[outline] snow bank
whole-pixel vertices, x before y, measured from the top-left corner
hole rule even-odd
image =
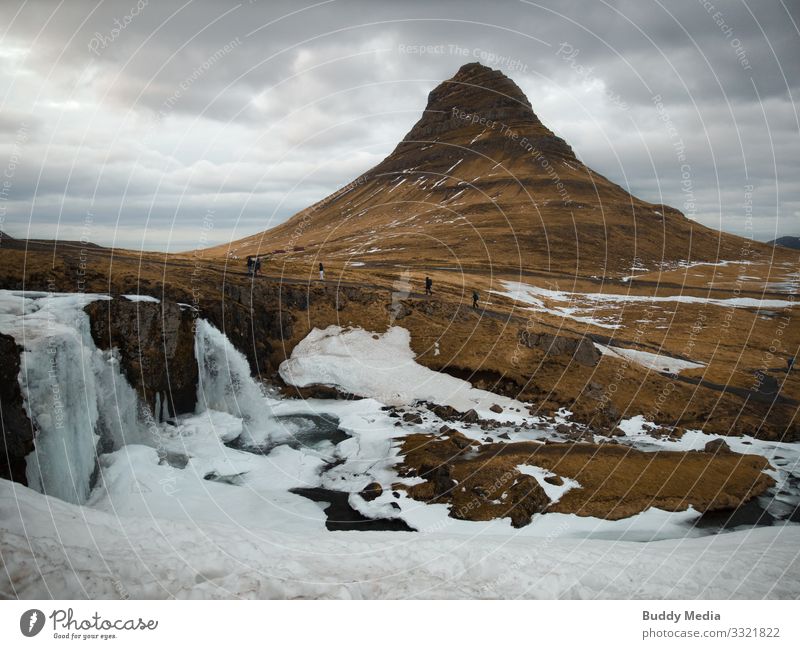
[[[150,296],[146,295],[132,294],[126,294],[121,297],[123,297],[130,301],[135,302],[156,303],[160,303],[160,299]]]
[[[410,347],[410,333],[402,327],[393,327],[383,334],[368,332],[361,329],[344,329],[333,324],[324,330],[315,329],[294,348],[291,358],[282,363],[279,369],[281,377],[289,384],[301,387],[317,384],[337,387],[345,392],[375,399],[387,405],[402,406],[423,400],[452,407],[462,412],[473,409],[483,418],[498,418],[489,408],[495,403],[505,409],[501,417],[505,420],[519,418],[517,411],[527,413],[526,405],[518,401],[474,388],[467,382],[445,374],[433,371],[418,364]]]
[[[434,538],[412,533],[361,532],[296,535],[229,526],[149,518],[127,519],[46,497],[8,481],[0,480],[0,549],[6,569],[0,572],[0,593],[7,597],[32,598],[357,598],[627,598],[655,599],[794,598],[800,590],[800,566],[796,549],[800,543],[800,526],[777,526],[692,539],[640,543],[575,540],[471,538],[441,536]]]
[[[676,374],[688,369],[694,369],[705,367],[705,364],[639,350],[603,345],[595,342],[595,347],[604,355],[608,355],[629,360],[649,369],[664,372]]]

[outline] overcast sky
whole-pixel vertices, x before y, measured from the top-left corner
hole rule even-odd
[[[386,156],[419,117],[430,89],[475,59],[504,71],[525,91],[541,121],[569,142],[581,160],[642,198],[671,204],[706,225],[762,240],[800,232],[800,124],[794,103],[800,95],[800,1],[548,2],[433,0],[394,2],[334,0],[318,2],[151,0],[24,2],[1,1],[0,21],[0,229],[16,237],[87,238],[98,243],[176,251],[247,235],[274,225],[345,184]]]

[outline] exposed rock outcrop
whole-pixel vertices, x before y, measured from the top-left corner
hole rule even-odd
[[[575,362],[588,367],[593,367],[599,362],[601,354],[590,339],[586,337],[574,338],[547,333],[533,333],[523,329],[519,335],[519,341],[528,348],[542,350],[547,356],[557,356],[570,355]]]
[[[0,419],[2,425],[3,442],[0,446],[0,477],[27,485],[25,457],[34,450],[34,429],[24,407],[22,394],[18,379],[20,368],[20,354],[22,349],[11,336],[0,334]]]
[[[165,401],[171,416],[195,411],[198,373],[194,350],[193,317],[191,311],[171,302],[135,302],[120,297],[109,301],[97,301],[86,307],[91,323],[91,334],[97,347],[103,349],[115,348],[119,351],[121,369],[126,378],[144,402],[154,410],[158,394]]]

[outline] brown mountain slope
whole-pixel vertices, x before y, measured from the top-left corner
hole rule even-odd
[[[521,89],[503,74],[477,63],[468,64],[432,91],[421,118],[386,159],[345,187],[269,231],[206,251],[210,255],[234,257],[303,248],[301,256],[331,261],[413,265],[420,259],[428,265],[504,271],[539,269],[586,276],[625,276],[633,266],[651,269],[679,260],[712,261],[742,257],[749,250],[768,254],[765,247],[707,228],[690,220],[675,209],[642,201],[580,162],[566,142],[542,125]]]

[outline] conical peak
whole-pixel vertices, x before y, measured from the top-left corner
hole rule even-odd
[[[411,167],[420,155],[432,158],[435,152],[445,170],[462,155],[456,149],[431,151],[429,145],[452,145],[477,151],[490,156],[497,156],[500,150],[507,150],[508,155],[522,155],[526,150],[509,137],[522,138],[540,151],[574,160],[574,154],[570,147],[543,125],[534,112],[529,101],[517,84],[501,72],[474,62],[462,66],[451,79],[442,82],[429,93],[427,105],[422,116],[388,158],[375,168],[374,172],[390,172]]]
[[[486,112],[486,118],[495,116],[487,113],[497,113],[498,109],[503,109],[506,116],[515,116],[522,119],[536,119],[529,101],[518,85],[501,72],[476,62],[463,65],[452,78],[443,82],[429,94],[426,110],[435,111],[458,109],[469,112]]]
[[[443,137],[468,125],[473,119],[482,124],[489,122],[499,125],[512,125],[516,127],[541,128],[541,123],[533,111],[530,103],[518,85],[501,72],[475,62],[462,66],[452,78],[442,82],[429,93],[427,105],[421,118],[404,138],[404,142],[430,140]]]

